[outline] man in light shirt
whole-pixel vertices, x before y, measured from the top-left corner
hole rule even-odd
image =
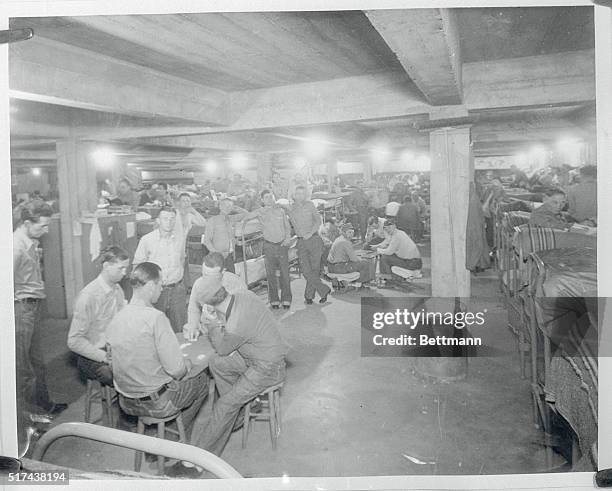
[[[233,294],[240,291],[246,291],[247,287],[242,278],[235,274],[224,270],[224,257],[219,253],[211,253],[204,257],[202,268],[202,276],[195,281],[190,295],[188,309],[188,320],[184,333],[187,339],[197,339],[201,328],[205,328],[207,324],[212,318],[210,314],[211,308],[205,303],[204,298],[211,283],[218,284],[219,280],[228,293]]]
[[[247,211],[236,206],[231,199],[226,198],[219,201],[219,215],[213,216],[208,219],[203,240],[203,242],[209,252],[218,252],[222,254],[225,260],[225,269],[231,272],[235,272],[234,261],[235,235],[234,225],[243,219]],[[238,211],[238,214],[229,214],[233,211]]]
[[[119,284],[127,272],[129,265],[129,255],[121,248],[114,245],[102,251],[100,258],[102,269],[98,277],[88,284],[80,293],[76,301],[67,342],[68,348],[78,355],[77,364],[80,372],[88,379],[96,380],[105,385],[111,385],[113,380],[109,354],[106,349],[106,328],[116,313],[124,307],[125,303],[124,293]]]
[[[284,208],[276,204],[275,198],[272,192],[266,189],[261,192],[262,207],[246,215],[244,220],[257,219],[262,226],[264,243],[263,250],[268,288],[268,298],[270,305],[273,309],[279,309],[281,302],[284,309],[289,309],[292,301],[289,268],[289,258],[288,254],[291,237],[291,228]],[[275,276],[278,270],[280,277]],[[280,287],[280,299],[279,296],[279,285]]]
[[[154,306],[167,315],[175,332],[180,332],[186,322],[186,310],[187,298],[185,286],[183,282],[185,254],[185,245],[182,235],[175,230],[176,216],[176,211],[168,206],[161,209],[157,219],[158,228],[142,237],[135,252],[133,264],[137,265],[144,262],[151,262],[157,264],[161,269],[162,292]]]
[[[406,233],[396,228],[395,220],[389,219],[385,221],[383,229],[387,238],[375,249],[380,255],[380,269],[381,277],[389,279],[392,277],[391,267],[396,266],[413,271],[422,269],[422,260],[417,246]]]
[[[195,366],[183,357],[178,340],[167,317],[153,306],[162,292],[162,276],[159,266],[150,262],[144,262],[135,267],[130,277],[133,293],[130,303],[117,313],[108,326],[107,335],[112,355],[114,385],[119,394],[119,404],[126,413],[135,416],[168,417],[180,411],[188,433],[207,396],[209,379],[203,365]]]
[[[354,235],[354,229],[350,224],[346,224],[341,227],[341,236],[335,239],[331,247],[328,257],[328,271],[331,273],[340,273],[359,272],[360,276],[358,280],[361,283],[366,283],[372,280],[370,269],[370,263],[364,260],[360,260],[353,247],[351,240]]]

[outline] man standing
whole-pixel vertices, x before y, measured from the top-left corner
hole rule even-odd
[[[316,291],[320,296],[321,305],[326,302],[331,289],[321,281],[320,274],[321,259],[323,248],[323,242],[318,233],[321,222],[321,218],[312,201],[306,200],[306,189],[302,186],[297,186],[294,195],[294,203],[290,206],[289,217],[298,237],[297,246],[301,269],[306,279],[305,298],[306,304],[312,304]]]
[[[50,416],[57,415],[67,408],[67,404],[55,403],[50,399],[46,379],[46,371],[42,345],[41,318],[41,304],[46,297],[41,268],[38,239],[47,232],[52,211],[48,205],[39,203],[30,203],[22,209],[20,223],[13,235],[13,269],[14,291],[15,335],[18,418],[21,437],[25,417],[29,417],[30,421],[46,423],[50,422]]]
[[[591,225],[597,225],[597,167],[593,165],[588,165],[580,168],[580,183],[574,185],[569,187],[567,193],[568,208],[569,215],[579,222],[591,221]]]
[[[272,176],[272,191],[276,199],[289,199],[288,188],[288,184],[286,180],[284,180],[278,172],[274,172]]]
[[[285,356],[288,350],[280,334],[278,322],[261,299],[251,291],[239,292],[231,296],[218,282],[209,286],[203,297],[206,304],[213,305],[221,321],[209,327],[208,335],[218,355],[210,361],[209,369],[213,374],[220,397],[213,406],[212,415],[205,425],[197,429],[199,436],[193,438],[194,444],[217,455],[221,454],[237,421],[240,411],[245,404],[267,389],[285,380]]]
[[[118,181],[117,190],[117,199],[120,200],[123,205],[128,206],[135,209],[139,206],[140,196],[132,188],[132,186],[128,179],[124,177]]]
[[[360,274],[358,281],[362,283],[366,283],[372,280],[370,263],[364,260],[360,260],[353,247],[351,240],[354,234],[354,230],[350,224],[346,224],[340,227],[341,234],[332,244],[328,257],[328,271],[331,273],[340,273],[359,272]]]
[[[416,245],[405,232],[397,229],[393,219],[387,219],[384,224],[384,231],[387,237],[376,249],[380,255],[380,269],[381,277],[388,279],[392,277],[391,267],[396,266],[413,271],[422,269],[422,262],[419,250]],[[414,277],[420,277],[420,271],[414,274]]]
[[[162,292],[162,274],[158,265],[148,262],[144,262],[135,267],[130,277],[133,293],[130,303],[117,313],[108,326],[108,340],[111,349],[114,380],[114,385],[119,394],[119,404],[126,413],[135,416],[168,417],[181,410],[185,427],[190,428],[207,396],[208,377],[202,367],[194,366],[182,356],[177,337],[172,330],[168,318],[161,312],[153,307]]]
[[[139,243],[134,256],[134,265],[146,262],[152,262],[161,267],[162,291],[160,296],[154,306],[167,315],[175,332],[180,332],[186,322],[186,305],[187,301],[186,290],[183,280],[185,255],[185,246],[183,238],[175,229],[176,211],[168,206],[161,209],[157,220],[158,228],[142,237]]]
[[[231,199],[226,198],[219,201],[219,215],[213,216],[208,219],[203,241],[209,252],[218,252],[222,254],[225,260],[225,269],[231,272],[235,272],[234,261],[235,233],[234,224],[242,220],[245,216],[246,210],[235,206]],[[239,213],[230,215],[231,211],[238,211]]]
[[[246,215],[245,220],[257,218],[262,226],[264,242],[263,249],[268,288],[268,299],[272,309],[279,309],[281,302],[284,309],[289,309],[292,301],[292,296],[290,282],[288,253],[291,236],[290,225],[285,210],[280,206],[276,204],[273,193],[266,189],[261,192],[260,196],[264,206]],[[280,271],[280,279],[276,275],[276,271]],[[279,301],[279,279],[281,294]]]
[[[211,283],[217,284],[221,280],[221,285],[231,294],[241,291],[246,291],[247,287],[242,278],[235,274],[224,270],[224,257],[219,253],[209,253],[204,259],[202,266],[202,276],[195,281],[189,298],[187,328],[185,334],[188,339],[197,338],[201,326],[207,323],[210,318],[208,308],[204,301],[203,296],[208,289]]]
[[[420,240],[422,224],[418,206],[414,203],[409,195],[406,195],[403,200],[403,204],[399,208],[396,217],[396,224],[398,229],[403,231],[410,236],[412,240],[417,242]]]
[[[88,284],[80,293],[76,301],[67,342],[68,348],[78,355],[77,364],[80,372],[85,378],[98,381],[105,385],[111,385],[113,380],[109,354],[106,349],[106,330],[108,325],[117,312],[123,308],[125,303],[124,293],[119,284],[127,272],[129,265],[129,255],[121,248],[114,245],[102,251],[100,258],[102,269],[98,277]]]
[[[198,211],[194,209],[191,203],[191,196],[185,192],[179,195],[177,203],[177,209],[175,227],[175,231],[183,237],[185,251],[185,255],[183,279],[186,288],[190,288],[192,285],[189,270],[189,264],[187,246],[188,235],[193,225],[202,227],[206,225],[206,220]]]

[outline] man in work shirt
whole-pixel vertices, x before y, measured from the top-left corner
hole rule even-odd
[[[396,228],[396,224],[392,218],[385,221],[383,228],[386,238],[376,249],[380,256],[380,269],[381,277],[392,278],[391,266],[396,266],[413,271],[422,269],[422,260],[417,246],[406,233]],[[420,271],[413,276],[420,277]]]
[[[52,416],[57,415],[67,408],[66,404],[53,402],[50,398],[46,380],[46,370],[42,347],[41,304],[46,297],[40,262],[39,245],[38,239],[48,231],[52,210],[48,205],[34,202],[23,207],[17,229],[13,232],[13,262],[16,368],[18,420],[20,441],[26,417],[32,422],[49,423]]]
[[[108,326],[108,340],[112,354],[114,385],[119,394],[119,404],[126,413],[135,416],[147,416],[162,418],[181,412],[183,417],[183,422],[188,433],[207,396],[209,379],[203,366],[192,366],[191,362],[183,357],[177,338],[170,325],[168,318],[153,306],[162,292],[161,272],[158,265],[148,262],[144,262],[135,267],[130,277],[133,293],[130,303],[117,313]]]
[[[372,280],[371,273],[371,266],[369,262],[364,260],[360,260],[353,247],[351,240],[354,234],[354,230],[350,224],[345,224],[340,229],[342,235],[335,239],[331,247],[328,257],[328,271],[331,273],[340,273],[359,272],[360,274],[358,281],[362,283],[366,283]]]
[[[210,286],[203,298],[206,303],[215,307],[221,321],[210,325],[208,333],[210,340],[218,355],[210,360],[209,368],[214,377],[220,397],[214,404],[212,414],[207,423],[194,429],[194,444],[216,455],[221,454],[237,421],[241,410],[245,404],[253,399],[265,390],[285,380],[285,356],[288,350],[280,334],[278,322],[262,300],[252,291],[239,292],[230,296],[219,282]]]
[[[569,230],[574,224],[568,221],[561,211],[566,203],[566,196],[563,190],[559,189],[553,189],[546,192],[542,205],[532,212],[528,224],[537,226],[563,230]]]
[[[157,221],[159,227],[141,238],[134,256],[134,265],[146,262],[153,262],[161,268],[162,288],[161,294],[154,306],[167,315],[175,332],[181,332],[186,321],[186,306],[187,300],[186,289],[183,281],[185,254],[185,246],[183,238],[175,229],[176,211],[169,207],[163,207],[160,212]]]
[[[297,246],[301,269],[306,279],[305,296],[306,304],[312,304],[317,291],[320,297],[319,303],[325,303],[331,290],[328,286],[323,283],[320,277],[321,258],[323,249],[323,242],[318,233],[321,222],[321,218],[312,201],[306,200],[306,189],[302,186],[297,186],[294,195],[294,201],[289,210],[289,217],[298,237]]]
[[[79,370],[87,379],[96,380],[105,385],[112,385],[113,378],[110,363],[110,354],[106,350],[106,328],[116,313],[124,307],[125,303],[124,293],[119,284],[125,275],[129,266],[129,257],[126,251],[116,246],[112,246],[102,251],[100,258],[102,269],[98,277],[88,284],[80,293],[76,301],[67,342],[68,348],[78,355],[77,364]]]
[[[208,219],[203,240],[203,242],[209,252],[218,252],[222,254],[225,260],[225,270],[235,273],[234,261],[235,233],[234,225],[243,219],[246,212],[247,211],[234,205],[232,199],[224,198],[219,203],[219,215],[213,216]],[[238,211],[239,213],[229,215],[233,211]]]
[[[263,249],[268,288],[268,299],[272,309],[279,309],[281,302],[284,309],[289,309],[292,301],[292,296],[290,283],[288,251],[291,238],[290,225],[284,208],[276,204],[273,193],[267,189],[262,191],[260,195],[264,206],[246,215],[245,220],[257,218],[262,226],[264,242]],[[281,296],[279,301],[279,279],[280,283]],[[280,279],[276,275],[276,271],[280,271]]]
[[[209,307],[204,301],[204,295],[208,290],[211,283],[216,283],[220,280],[223,287],[231,294],[241,291],[246,291],[247,287],[243,279],[234,273],[224,271],[224,257],[219,253],[209,253],[204,259],[202,267],[202,276],[195,281],[189,298],[187,328],[185,330],[185,335],[187,339],[197,339],[200,331],[200,327],[206,325],[210,319],[209,312]]]

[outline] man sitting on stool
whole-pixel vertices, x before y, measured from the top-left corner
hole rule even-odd
[[[219,281],[216,285],[209,285],[208,291],[203,297],[204,303],[214,306],[220,321],[208,326],[208,336],[218,355],[210,360],[209,368],[215,380],[220,397],[214,404],[212,414],[206,424],[194,431],[194,444],[216,455],[221,454],[237,422],[241,410],[246,404],[267,389],[285,380],[285,358],[288,348],[280,335],[278,322],[263,300],[251,291],[238,292],[233,295],[228,294]],[[195,431],[200,432],[196,438]]]
[[[418,248],[406,233],[396,228],[395,220],[389,218],[384,224],[384,231],[386,235],[386,239],[378,246],[376,250],[380,256],[380,271],[382,279],[388,279],[392,278],[391,266],[397,266],[409,270],[415,271],[414,277],[421,277],[420,270],[422,267],[422,262]]]
[[[153,306],[162,292],[161,270],[158,265],[150,262],[144,262],[136,266],[130,277],[130,282],[133,288],[133,295],[129,304],[117,313],[109,325],[107,334],[112,354],[112,364],[115,388],[119,394],[120,407],[129,415],[163,418],[182,412],[183,422],[187,432],[207,397],[209,380],[203,366],[193,366],[189,360],[185,360],[180,349],[178,340],[166,315]]]
[[[100,274],[81,291],[76,301],[67,342],[68,348],[78,355],[77,365],[82,375],[87,379],[96,380],[105,385],[112,385],[113,381],[112,372],[110,364],[110,354],[106,349],[106,331],[109,324],[117,312],[123,308],[126,302],[123,291],[119,285],[126,273],[129,266],[129,257],[126,251],[116,246],[111,246],[102,251],[99,258],[102,268]]]
[[[360,274],[358,281],[363,284],[372,280],[370,272],[370,263],[364,260],[360,260],[353,248],[351,240],[354,234],[354,230],[351,224],[345,224],[340,227],[341,236],[335,239],[331,247],[328,257],[328,269],[329,273],[342,273],[359,272]]]

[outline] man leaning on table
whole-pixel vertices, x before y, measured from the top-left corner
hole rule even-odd
[[[133,295],[128,305],[118,312],[108,326],[107,336],[111,351],[114,385],[119,395],[120,406],[128,414],[136,416],[167,417],[182,411],[184,425],[188,432],[207,397],[209,380],[203,366],[194,366],[183,357],[178,340],[167,317],[153,306],[162,292],[161,270],[157,264],[145,262],[135,267],[130,277],[130,283],[133,288]]]
[[[278,322],[263,300],[251,291],[238,292],[232,295],[223,288],[220,280],[208,285],[206,291],[202,292],[204,303],[214,306],[219,321],[208,326],[208,336],[218,356],[211,358],[209,368],[214,378],[220,396],[213,406],[212,414],[206,425],[197,428],[198,435],[193,435],[194,444],[217,455],[221,454],[232,432],[240,423],[240,412],[246,404],[267,389],[285,380],[285,358],[288,348],[281,336]]]
[[[213,252],[204,257],[202,268],[202,276],[195,281],[190,295],[188,307],[188,318],[187,325],[184,331],[185,339],[196,339],[199,334],[201,326],[204,328],[210,318],[209,309],[213,309],[205,304],[204,296],[208,290],[210,284],[217,284],[220,280],[223,287],[231,294],[241,291],[247,291],[246,283],[237,275],[228,271],[224,271],[224,259],[221,253]]]

